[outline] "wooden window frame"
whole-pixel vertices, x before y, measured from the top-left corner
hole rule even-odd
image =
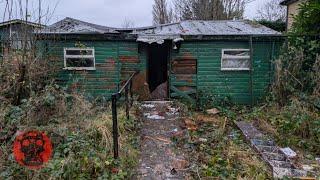
[[[250,71],[251,69],[250,67],[246,68],[224,68],[223,65],[223,61],[226,59],[248,59],[250,62],[251,57],[250,56],[250,49],[222,49],[221,60],[221,70],[224,71]],[[249,52],[249,55],[247,56],[237,56],[229,55],[225,55],[225,51],[242,51]]]
[[[86,70],[92,71],[96,70],[95,53],[95,49],[93,48],[64,48],[64,70],[77,70],[75,71]],[[93,59],[93,67],[67,67],[67,58],[88,58]],[[87,50],[92,51],[92,55],[67,55],[67,53],[65,53],[69,50],[79,50],[79,51],[83,50]]]

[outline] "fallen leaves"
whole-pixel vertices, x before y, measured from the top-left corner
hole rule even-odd
[[[187,129],[191,131],[196,131],[198,128],[196,124],[193,120],[189,119],[185,119],[184,121]]]
[[[200,113],[199,113],[195,115],[195,118],[197,122],[206,123],[219,123],[219,119],[216,117],[212,117],[214,116],[207,115]]]
[[[183,159],[177,159],[179,158],[175,159],[174,159],[172,163],[173,170],[174,169],[179,170],[186,169],[190,165],[188,161]]]
[[[119,169],[118,168],[114,168],[114,166],[111,170],[112,173],[114,174],[118,174],[119,173]]]

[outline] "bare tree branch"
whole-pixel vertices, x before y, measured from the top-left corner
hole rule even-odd
[[[125,18],[123,22],[121,27],[124,28],[133,28],[135,25],[135,23],[131,20],[127,18]]]
[[[175,7],[175,14],[178,18],[180,20],[187,20],[191,19],[204,20],[217,20],[238,19],[242,19],[243,17],[244,11],[246,4],[253,1],[254,0],[176,0],[174,1]]]
[[[281,0],[268,0],[270,1],[266,2],[259,8],[258,13],[259,14],[258,19],[260,19],[270,21],[275,21],[280,20],[284,22],[286,21],[286,7],[279,5],[279,4]]]
[[[173,21],[173,12],[171,8],[169,8],[169,7],[166,0],[154,0],[153,11],[153,23],[156,24],[164,24],[169,23]]]

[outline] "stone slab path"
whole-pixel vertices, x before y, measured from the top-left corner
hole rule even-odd
[[[276,144],[276,143],[254,127],[252,123],[241,121],[239,122],[236,122],[237,127],[239,128],[246,139],[250,144],[252,148],[253,148],[259,153],[262,158],[271,168],[273,173],[273,177],[281,179],[285,177],[298,178],[305,177],[307,176],[307,172],[298,168],[291,162],[290,158],[285,155]]]
[[[137,176],[135,179],[139,179],[148,180],[155,179],[159,180],[164,179],[188,179],[187,170],[189,164],[184,154],[175,151],[174,143],[172,139],[176,134],[181,132],[181,124],[182,122],[179,117],[179,108],[174,106],[172,102],[166,101],[150,101],[142,103],[140,109],[143,123],[141,131],[141,146],[140,148],[141,152],[138,169]]]

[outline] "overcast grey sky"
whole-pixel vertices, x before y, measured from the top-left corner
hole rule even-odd
[[[66,17],[70,17],[97,24],[110,26],[113,27],[121,27],[125,19],[127,19],[134,22],[135,26],[143,26],[152,25],[152,8],[153,0],[42,0],[45,7],[49,7],[51,12],[54,10],[54,13],[51,17],[49,24],[53,23]],[[266,0],[256,0],[249,4],[248,3],[245,13],[245,18],[252,19],[257,16],[257,10]],[[3,16],[5,9],[5,0],[0,0],[0,21],[3,21]],[[37,9],[38,5],[38,0],[29,0],[29,4],[30,9]],[[13,16],[18,16],[16,11],[12,10],[14,11]],[[31,14],[31,18],[37,16]]]

